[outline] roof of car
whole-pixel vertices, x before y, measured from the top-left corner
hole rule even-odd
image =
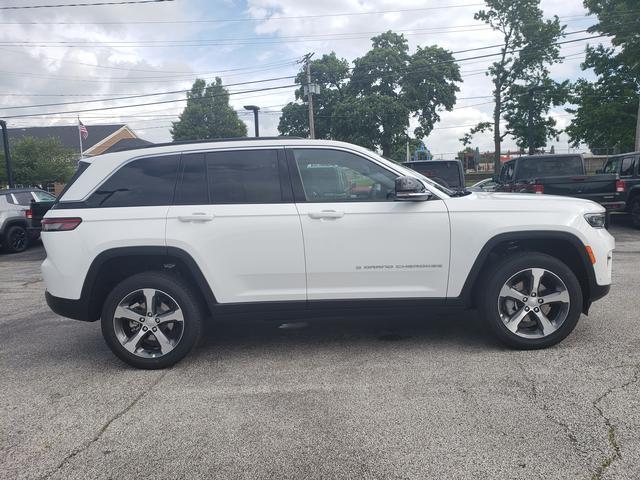
[[[42,189],[35,187],[27,187],[25,188],[18,188],[0,189],[0,194],[6,194],[15,193],[26,192],[39,191],[43,191]]]
[[[624,157],[630,155],[634,155],[640,154],[640,151],[636,151],[634,152],[630,152],[618,154],[612,155],[607,158],[611,158]]]
[[[415,164],[424,164],[445,163],[450,163],[454,162],[457,163],[461,163],[460,160],[456,159],[440,159],[436,160],[420,160],[416,161],[402,162],[402,166],[403,165],[409,166]]]
[[[553,153],[553,154],[550,153],[548,154],[523,155],[518,157],[516,157],[511,160],[526,159],[549,158],[569,158],[582,157],[582,155],[578,153],[574,153],[558,154]]]

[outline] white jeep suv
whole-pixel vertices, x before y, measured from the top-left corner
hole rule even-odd
[[[399,314],[403,309],[413,315],[429,307],[476,308],[500,340],[515,348],[539,348],[555,344],[572,332],[582,312],[587,313],[592,302],[610,290],[614,238],[606,231],[604,209],[593,202],[569,198],[529,194],[453,192],[411,170],[352,144],[280,137],[167,144],[103,155],[83,160],[73,181],[43,221],[42,239],[48,256],[42,265],[48,305],[59,315],[86,321],[100,320],[105,341],[118,357],[137,368],[164,368],[183,358],[197,342],[205,317],[258,313],[280,319],[367,312]]]

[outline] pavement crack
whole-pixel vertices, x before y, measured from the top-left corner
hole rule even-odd
[[[577,438],[571,430],[570,426],[565,422],[553,415],[552,414],[546,402],[542,399],[540,397],[535,379],[530,377],[524,365],[519,363],[516,365],[521,369],[523,378],[529,383],[530,396],[534,403],[544,414],[546,418],[560,427],[566,436],[574,450],[581,456],[586,456],[587,452],[581,448]]]
[[[602,401],[615,391],[622,391],[632,384],[636,383],[640,378],[640,364],[632,365],[634,371],[632,377],[622,385],[611,387],[591,403],[603,420],[607,428],[607,439],[611,449],[611,453],[601,460],[601,461],[592,477],[592,480],[600,480],[606,471],[614,462],[622,457],[622,449],[619,441],[616,435],[616,427],[605,413],[603,408],[599,405]]]
[[[127,413],[144,397],[165,377],[168,371],[165,371],[146,388],[140,393],[124,408],[111,417],[107,421],[91,439],[73,450],[56,466],[57,467],[40,478],[43,480],[47,479],[59,471],[74,458],[81,453],[85,451],[98,441],[112,423],[122,417]]]

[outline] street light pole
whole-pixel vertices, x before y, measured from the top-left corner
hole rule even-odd
[[[252,105],[247,105],[243,108],[250,111],[253,111],[254,115],[254,125],[255,137],[259,137],[259,120],[258,113],[260,109],[258,106]]]
[[[2,130],[3,136],[3,143],[5,159],[6,167],[7,179],[9,188],[14,188],[12,169],[10,153],[8,137],[8,132],[7,128],[6,121],[0,119],[0,126]]]

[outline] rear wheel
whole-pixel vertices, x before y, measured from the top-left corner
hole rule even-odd
[[[172,276],[164,273],[149,272],[135,275],[119,283],[108,296],[105,302],[101,319],[102,331],[106,342],[115,355],[132,366],[144,369],[157,369],[169,367],[185,357],[197,342],[202,329],[203,313],[198,299]]]
[[[28,247],[29,241],[28,235],[26,230],[23,226],[15,225],[8,228],[4,238],[3,245],[5,250],[10,253],[18,253],[24,251]]]
[[[507,257],[488,272],[487,287],[483,292],[480,304],[481,314],[497,337],[504,343],[513,348],[530,349],[542,348],[556,344],[565,338],[575,327],[580,316],[582,308],[582,294],[580,285],[574,273],[561,261],[548,255],[532,252],[526,252],[515,257]]]
[[[629,210],[631,217],[632,225],[636,228],[640,229],[640,195],[634,198],[631,203]]]

